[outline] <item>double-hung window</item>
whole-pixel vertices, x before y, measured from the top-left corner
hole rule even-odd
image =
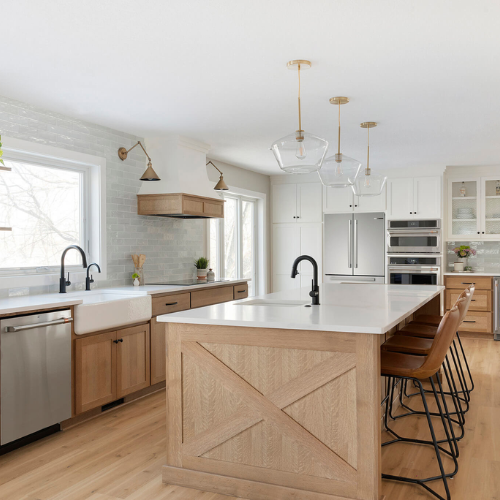
[[[253,296],[258,288],[256,282],[258,274],[257,269],[257,250],[258,246],[257,215],[257,199],[249,197],[230,194],[225,194],[224,219],[210,219],[210,266],[215,269],[217,277],[227,279],[249,279],[249,295]]]
[[[90,247],[88,227],[89,195],[89,169],[84,166],[62,161],[37,158],[25,159],[10,158],[6,156],[4,165],[12,170],[0,172],[0,226],[12,228],[0,234],[0,276],[15,276],[53,274],[58,272],[62,252],[68,245],[77,245],[84,249],[90,257]],[[65,263],[68,269],[78,265],[81,273],[81,258],[78,252],[68,252]]]

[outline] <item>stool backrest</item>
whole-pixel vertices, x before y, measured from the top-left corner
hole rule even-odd
[[[464,316],[465,319],[465,314],[466,316],[469,309],[475,289],[475,285],[473,284],[471,284],[468,288],[467,286],[466,291],[469,291],[470,296],[467,304]]]
[[[417,370],[421,375],[426,378],[435,374],[439,369],[442,364],[454,338],[460,324],[460,320],[464,312],[467,300],[467,297],[463,297],[457,301],[455,306],[443,316],[434,339],[431,350],[427,356],[422,366]]]
[[[461,312],[460,324],[462,323],[466,316],[471,300],[472,295],[470,293],[468,288],[467,288],[460,294],[455,303],[454,306],[458,306],[460,300],[464,298],[466,299],[466,300],[465,304],[460,308],[459,306],[459,308]]]

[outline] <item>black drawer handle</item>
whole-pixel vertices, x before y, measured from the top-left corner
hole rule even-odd
[[[476,299],[471,299],[471,301],[476,301]]]
[[[245,290],[241,290],[237,291],[237,293],[244,293],[247,291]]]
[[[476,321],[466,320],[465,320],[462,322],[469,323],[476,323]]]
[[[467,285],[475,284],[475,282],[471,283],[466,282],[462,282],[462,284],[469,284]]]
[[[173,302],[171,303],[166,303],[165,306],[171,306],[176,305],[179,303],[177,302]]]

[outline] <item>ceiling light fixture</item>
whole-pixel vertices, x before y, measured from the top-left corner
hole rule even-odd
[[[207,167],[210,163],[220,174],[220,178],[215,187],[214,186],[214,190],[219,191],[228,190],[228,186],[226,184],[223,179],[223,174],[219,169],[211,160],[206,163]]]
[[[355,195],[360,196],[376,196],[381,194],[387,179],[387,177],[379,174],[372,174],[369,164],[370,147],[369,144],[369,129],[377,126],[377,122],[364,122],[360,124],[361,128],[366,128],[368,132],[368,138],[367,161],[365,172],[357,177],[352,189]]]
[[[306,60],[294,60],[287,63],[288,69],[293,70],[297,69],[298,73],[298,117],[299,127],[296,132],[278,140],[270,147],[281,169],[287,173],[297,174],[318,171],[321,167],[328,148],[328,143],[326,140],[305,132],[302,129],[301,118],[300,71],[311,68],[311,62]]]
[[[341,153],[340,140],[341,136],[340,115],[340,106],[349,102],[349,98],[340,96],[342,97],[332,97],[329,101],[331,104],[338,105],[338,153],[326,159],[318,173],[322,183],[326,186],[331,187],[341,188],[353,185],[359,172],[361,166],[360,162]]]
[[[143,181],[158,181],[162,180],[158,176],[152,166],[151,159],[140,141],[138,141],[135,145],[128,150],[124,147],[119,148],[118,153],[119,158],[123,161],[127,158],[128,153],[138,145],[140,145],[142,149],[146,155],[148,159],[147,169],[141,177],[140,180]]]

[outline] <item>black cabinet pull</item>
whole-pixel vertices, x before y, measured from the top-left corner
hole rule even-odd
[[[465,320],[462,322],[469,323],[476,323],[476,321],[466,320]]]
[[[476,301],[476,299],[471,299],[471,301]]]
[[[352,203],[351,205],[348,206],[352,207]]]
[[[245,290],[241,290],[237,291],[237,293],[244,293],[247,291]]]
[[[118,338],[118,342],[123,342],[123,338],[119,339]]]
[[[165,306],[171,306],[176,305],[179,303],[177,302],[173,302],[171,303],[166,303]]]
[[[475,284],[475,282],[471,283],[466,282],[462,282],[462,284],[469,284],[467,285]]]
[[[113,340],[113,343],[117,344],[118,342],[118,340]]]

